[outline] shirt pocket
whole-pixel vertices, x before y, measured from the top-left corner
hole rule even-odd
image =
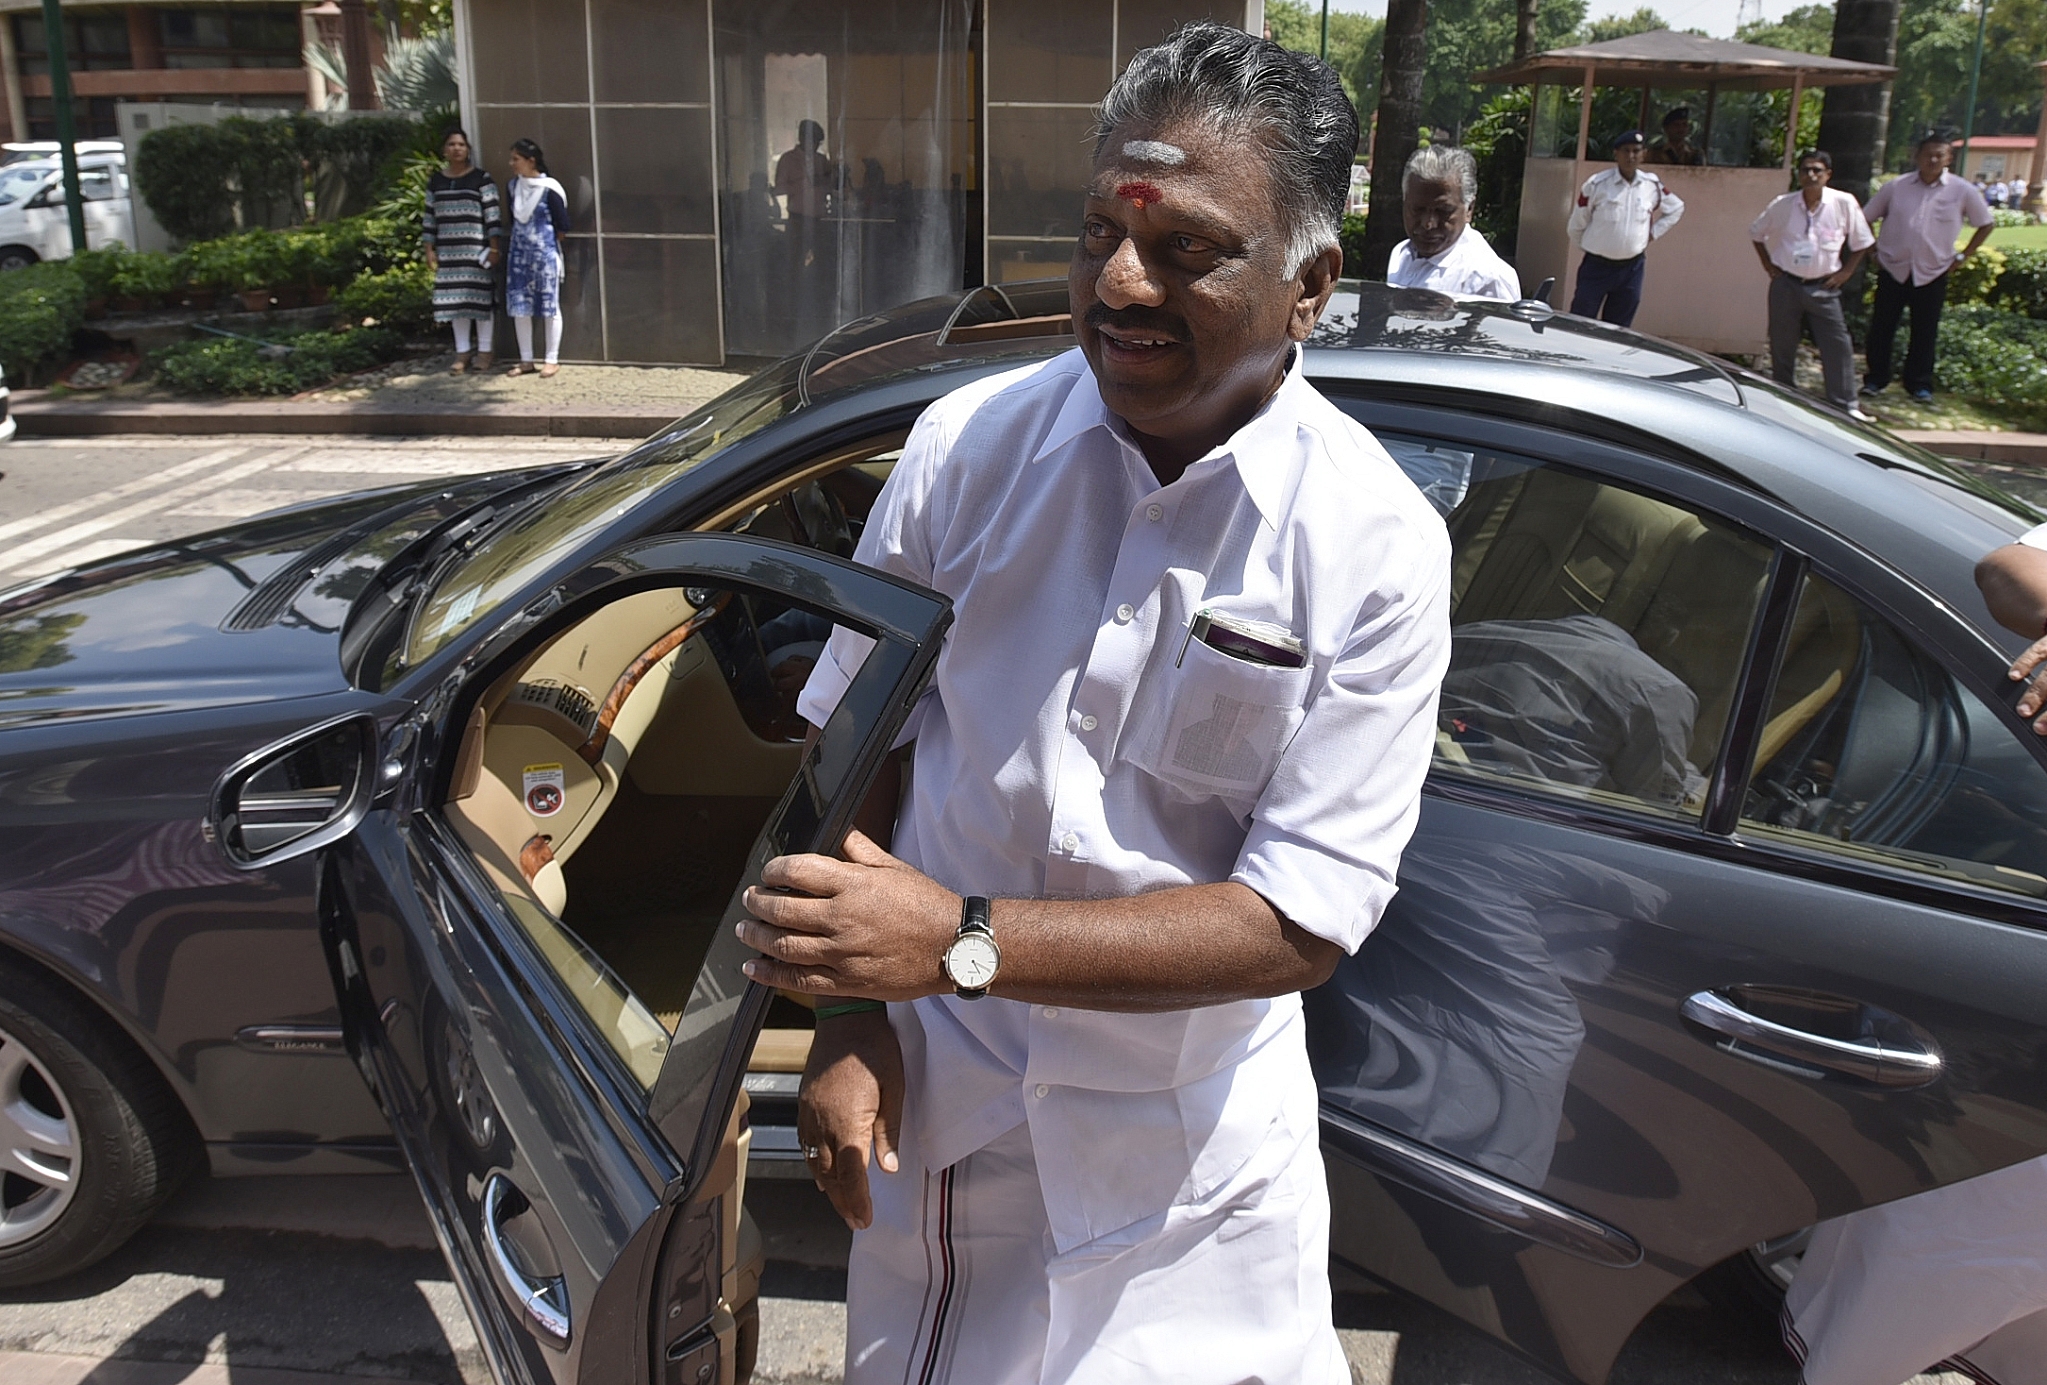
[[[1312,665],[1294,669],[1260,665],[1219,652],[1189,637],[1176,663],[1165,665],[1157,688],[1140,690],[1131,747],[1126,760],[1189,798],[1221,797],[1242,802],[1257,800],[1304,715],[1304,704],[1312,675]]]

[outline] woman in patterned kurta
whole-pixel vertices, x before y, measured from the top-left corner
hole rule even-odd
[[[456,353],[452,371],[460,374],[469,368],[471,324],[477,326],[478,368],[487,370],[493,362],[495,287],[493,269],[501,253],[503,230],[498,189],[487,173],[471,164],[470,147],[465,131],[451,128],[443,142],[444,167],[429,179],[423,229],[426,260],[435,271],[434,304],[436,321],[453,325]]]
[[[562,237],[569,227],[564,190],[547,172],[542,149],[530,139],[520,139],[511,146],[509,162],[514,175],[507,187],[513,215],[507,277],[507,304],[518,338],[521,360],[507,372],[516,376],[534,370],[533,316],[546,321],[546,355],[538,374],[545,378],[557,374],[562,325],[559,292],[563,268]]]

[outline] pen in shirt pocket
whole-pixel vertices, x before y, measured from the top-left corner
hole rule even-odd
[[[1284,627],[1205,608],[1194,615],[1175,666],[1179,667],[1184,661],[1188,643],[1196,640],[1226,656],[1253,665],[1290,669],[1303,667],[1306,661],[1304,643]]]

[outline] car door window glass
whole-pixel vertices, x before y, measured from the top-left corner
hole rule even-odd
[[[1880,615],[1819,575],[1805,582],[1761,737],[1741,827],[1756,838],[1785,840],[2034,897],[2047,897],[2047,776],[2005,716],[1977,698]]]
[[[1438,773],[1531,785],[1612,804],[1686,816],[1697,814],[1720,745],[1771,554],[1768,544],[1716,516],[1598,478],[1485,449],[1387,433],[1380,440],[1446,519],[1453,545],[1452,656],[1440,706],[1436,764]]]

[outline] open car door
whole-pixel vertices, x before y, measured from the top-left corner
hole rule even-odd
[[[373,718],[324,727],[251,759],[221,782],[215,828],[232,855],[267,864],[281,851],[323,848],[318,906],[349,1045],[409,1161],[492,1370],[505,1385],[581,1382],[735,1382],[751,1371],[758,1250],[740,1211],[747,1134],[740,1079],[771,995],[743,978],[739,895],[774,855],[835,849],[931,669],[951,611],[945,599],[803,548],[725,535],[689,534],[638,542],[583,569],[480,638],[451,672],[442,664],[412,715],[380,734]],[[831,623],[873,635],[877,647],[807,753],[792,701],[804,664]],[[324,795],[327,827],[280,844],[303,800]]]

